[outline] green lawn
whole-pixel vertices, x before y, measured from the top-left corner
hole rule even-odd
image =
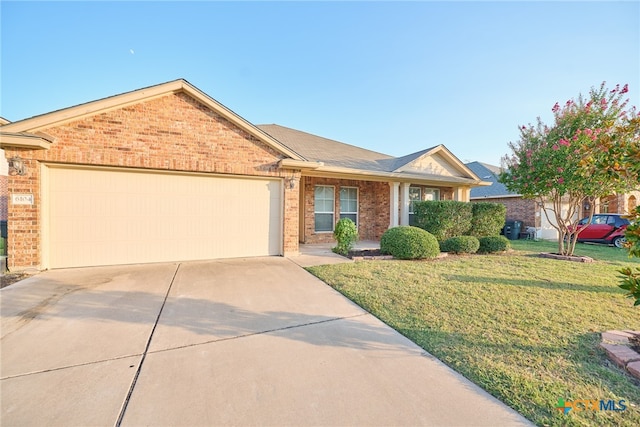
[[[556,244],[547,242],[515,241],[513,253],[501,255],[452,256],[436,261],[370,261],[314,267],[308,270],[446,363],[539,425],[595,425],[640,426],[640,383],[610,363],[598,346],[601,331],[616,329],[640,329],[640,311],[617,285],[617,269],[624,265],[638,265],[638,259],[629,259],[625,251],[613,247],[578,244],[576,254],[589,256],[599,261],[587,264],[538,258],[533,253],[556,251]],[[600,411],[572,411],[565,416],[554,408],[560,398],[567,400],[585,399],[626,400],[627,410],[622,412]]]

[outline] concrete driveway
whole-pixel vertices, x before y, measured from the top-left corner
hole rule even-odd
[[[6,426],[166,425],[171,426],[258,425],[457,425],[528,425],[527,421],[366,312],[286,258],[273,257],[199,262],[124,266],[47,271],[1,290],[1,425]]]

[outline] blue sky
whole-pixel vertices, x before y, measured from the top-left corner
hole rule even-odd
[[[605,80],[609,86],[629,83],[631,104],[640,106],[640,2],[152,2],[4,2],[0,3],[1,24],[0,115],[12,121],[176,79],[185,79],[253,124],[275,123],[393,155],[404,155],[443,143],[462,161],[481,161],[498,165],[501,157],[509,151],[507,143],[518,139],[518,125],[534,122],[537,116],[550,123],[552,104],[576,97]]]

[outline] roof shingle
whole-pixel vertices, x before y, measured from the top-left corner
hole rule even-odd
[[[489,186],[477,187],[472,188],[470,194],[470,198],[473,199],[495,197],[516,197],[520,195],[509,191],[506,186],[498,181],[498,176],[502,170],[499,167],[479,162],[470,162],[465,165],[476,174],[481,180],[493,183]]]

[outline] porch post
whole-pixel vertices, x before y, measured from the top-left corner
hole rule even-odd
[[[410,205],[409,192],[410,183],[401,183],[401,199],[400,212],[401,220],[400,225],[409,225],[409,209]]]
[[[399,210],[399,194],[400,182],[389,182],[390,192],[390,223],[389,227],[391,228],[399,225],[399,218],[398,214]]]
[[[468,188],[463,187],[459,187],[454,189],[454,200],[465,202],[469,202],[470,200],[470,189]]]

